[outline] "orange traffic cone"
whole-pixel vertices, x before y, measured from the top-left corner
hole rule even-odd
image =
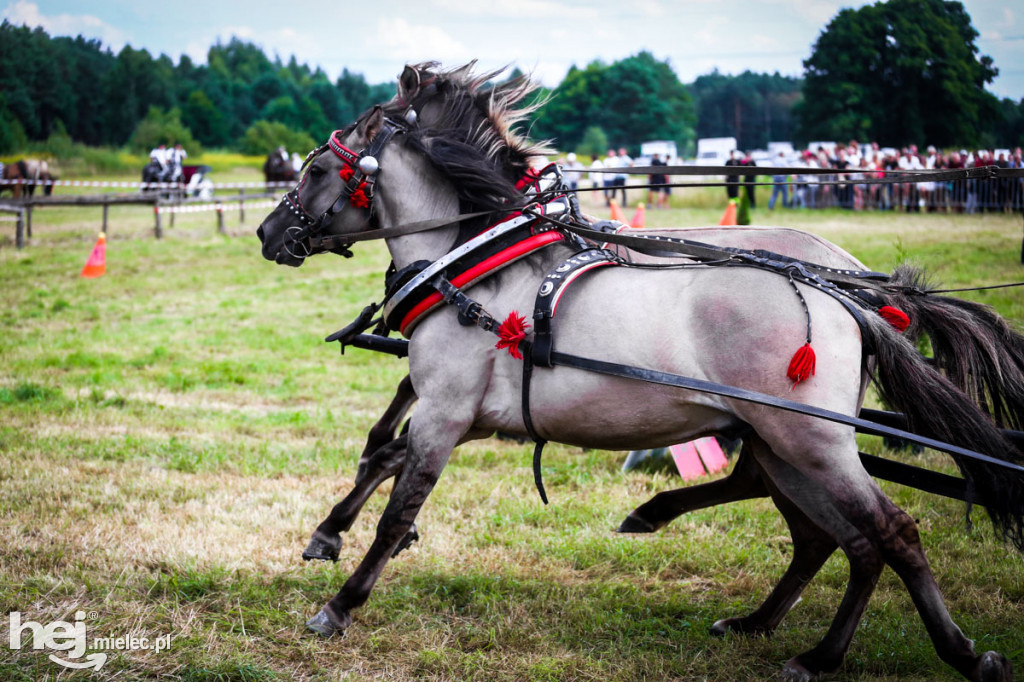
[[[617,221],[621,223],[626,223],[625,218],[620,208],[615,200],[610,200],[610,219],[613,221]]]
[[[640,202],[630,224],[634,228],[645,228],[645,204]]]
[[[105,234],[101,232],[85,266],[83,268],[80,274],[81,277],[90,278],[98,277],[104,274],[106,270],[105,261],[106,241]]]
[[[737,226],[737,207],[735,199],[730,199],[729,203],[721,220],[719,225],[724,226]]]

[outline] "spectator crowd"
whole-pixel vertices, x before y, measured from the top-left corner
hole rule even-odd
[[[988,166],[1003,168],[1024,168],[1021,147],[1010,150],[954,150],[944,153],[929,145],[922,154],[915,144],[899,149],[880,149],[878,143],[864,145],[852,140],[849,144],[838,144],[831,151],[821,147],[804,151],[796,162],[786,163],[784,156],[772,160],[771,166],[789,167],[790,175],[773,175],[774,184],[769,208],[779,206],[810,209],[837,207],[850,210],[887,210],[913,212],[955,212],[966,213],[1016,211],[1024,209],[1024,178],[971,179],[875,184],[856,182],[860,178],[883,178],[894,173],[910,170],[951,170]],[[810,175],[801,169],[836,169],[836,175]],[[813,183],[850,179],[850,184],[838,185]],[[753,165],[748,154],[735,165]],[[726,188],[733,197],[735,185]],[[727,176],[737,184],[739,176]],[[848,170],[860,170],[860,173],[842,173]],[[783,184],[787,179],[792,181],[790,185]]]

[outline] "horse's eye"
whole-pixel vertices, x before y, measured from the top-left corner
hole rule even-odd
[[[310,167],[309,171],[310,175],[314,178],[319,178],[325,175],[326,171],[322,168],[315,165]]]

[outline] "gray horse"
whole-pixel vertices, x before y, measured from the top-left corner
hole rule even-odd
[[[607,267],[577,283],[558,311],[556,345],[578,355],[736,386],[851,415],[858,412],[873,362],[884,396],[924,432],[1005,459],[1015,454],[984,411],[952,382],[921,360],[912,346],[877,315],[865,313],[862,327],[834,298],[801,286],[806,314],[785,277],[753,268],[641,270]],[[741,401],[556,366],[536,372],[533,381],[534,427],[546,439],[607,450],[649,448],[713,434],[742,435],[794,537],[794,561],[764,605],[749,617],[720,620],[715,629],[748,632],[779,622],[806,584],[838,546],[851,562],[850,582],[831,628],[816,647],[787,661],[786,675],[805,680],[840,666],[881,569],[888,563],[904,581],[941,657],[969,679],[1012,679],[1010,662],[994,651],[978,655],[949,616],[923,553],[914,520],[889,501],[861,466],[852,428]],[[458,215],[462,205],[498,209],[517,196],[507,171],[542,151],[510,132],[522,111],[510,107],[529,92],[527,86],[490,90],[492,126],[469,130],[456,126],[412,127],[378,152],[381,167],[370,211],[347,207],[343,175],[354,161],[322,149],[289,202],[276,209],[258,229],[266,259],[297,266],[313,250],[298,246],[312,234],[295,226],[297,213],[326,234],[343,236]],[[521,362],[495,348],[494,339],[478,329],[460,325],[455,310],[442,308],[423,318],[410,338],[410,373],[420,401],[409,428],[405,466],[366,557],[339,592],[308,625],[322,634],[341,632],[351,624],[351,610],[364,603],[386,563],[411,526],[456,444],[501,430],[525,435]],[[523,258],[468,290],[476,301],[499,317],[532,308],[541,276],[573,253],[559,242]],[[1023,501],[1021,480],[968,461],[959,462],[999,526],[1020,545]],[[439,259],[466,238],[457,225],[387,238],[387,244],[397,267]],[[1021,338],[1004,336],[999,354],[1013,360],[986,384],[1005,399],[1013,419],[1020,419],[1021,401],[1004,380],[1021,385]],[[345,150],[368,149],[389,128],[382,109],[377,106],[336,137]],[[805,337],[807,314],[814,322],[817,375],[796,385],[786,377],[785,362]],[[970,318],[976,331],[993,321]],[[467,83],[470,93],[478,92],[482,79]],[[971,373],[979,378],[988,368],[975,366]]]

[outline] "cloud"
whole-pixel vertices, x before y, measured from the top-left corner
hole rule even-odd
[[[432,59],[447,63],[466,62],[474,57],[470,50],[462,43],[452,37],[443,29],[435,25],[413,24],[400,18],[383,18],[378,21],[376,33],[367,41],[367,47],[381,48],[390,55],[408,61],[414,61],[420,59]]]
[[[62,14],[48,16],[41,13],[38,4],[23,0],[19,0],[11,4],[0,13],[0,17],[17,26],[24,25],[43,28],[51,35],[75,36],[82,35],[89,38],[98,38],[107,46],[116,51],[121,49],[130,40],[125,33],[94,16],[85,14],[80,15]]]
[[[465,17],[498,17],[519,19],[528,18],[533,21],[544,18],[552,18],[563,19],[571,16],[577,20],[599,16],[599,8],[588,5],[571,5],[545,0],[518,0],[511,2],[490,3],[486,2],[471,3],[464,0],[432,0],[431,4],[440,12]],[[647,0],[652,4],[657,4],[657,0]]]

